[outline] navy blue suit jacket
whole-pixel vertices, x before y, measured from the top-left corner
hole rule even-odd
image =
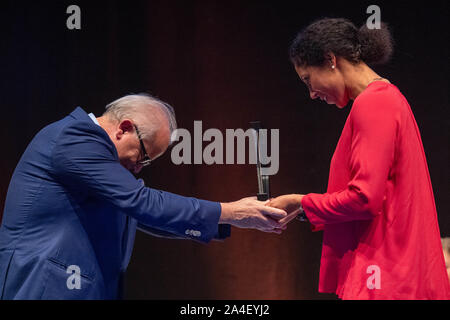
[[[147,187],[120,164],[115,146],[105,131],[92,120],[83,109],[78,107],[70,115],[44,128],[34,137],[21,158],[13,174],[8,190],[0,233],[0,293],[2,299],[114,299],[120,296],[120,279],[126,269],[130,259],[137,225],[156,235],[190,238],[206,243],[215,237],[228,236],[229,225],[220,236],[218,224],[221,210],[219,203],[181,196]],[[78,286],[74,286],[74,276],[78,277]]]

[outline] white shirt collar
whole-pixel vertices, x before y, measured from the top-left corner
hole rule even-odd
[[[99,123],[94,114],[92,113],[87,114],[89,115],[89,116],[93,121],[95,123],[98,125],[99,125]]]

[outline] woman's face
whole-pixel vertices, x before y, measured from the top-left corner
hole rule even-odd
[[[346,107],[349,99],[344,80],[342,75],[336,67],[332,68],[332,64],[326,64],[320,67],[314,66],[302,66],[304,67],[295,66],[296,71],[301,80],[306,84],[309,90],[311,99],[319,98],[329,104],[334,104],[340,108]]]

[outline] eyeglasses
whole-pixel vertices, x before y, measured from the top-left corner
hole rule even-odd
[[[141,149],[141,150],[144,155],[143,160],[138,161],[138,164],[142,166],[143,167],[150,165],[152,160],[150,158],[146,150],[143,142],[141,138],[140,133],[137,126],[135,124],[134,126],[140,143]]]

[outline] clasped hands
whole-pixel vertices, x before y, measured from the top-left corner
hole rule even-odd
[[[219,223],[223,223],[230,224],[239,228],[245,228],[256,229],[265,232],[270,232],[279,234],[286,229],[288,223],[296,217],[299,213],[299,208],[303,195],[297,194],[284,195],[265,201],[259,201],[254,197],[249,197],[233,202],[225,203],[221,203],[222,211]]]

